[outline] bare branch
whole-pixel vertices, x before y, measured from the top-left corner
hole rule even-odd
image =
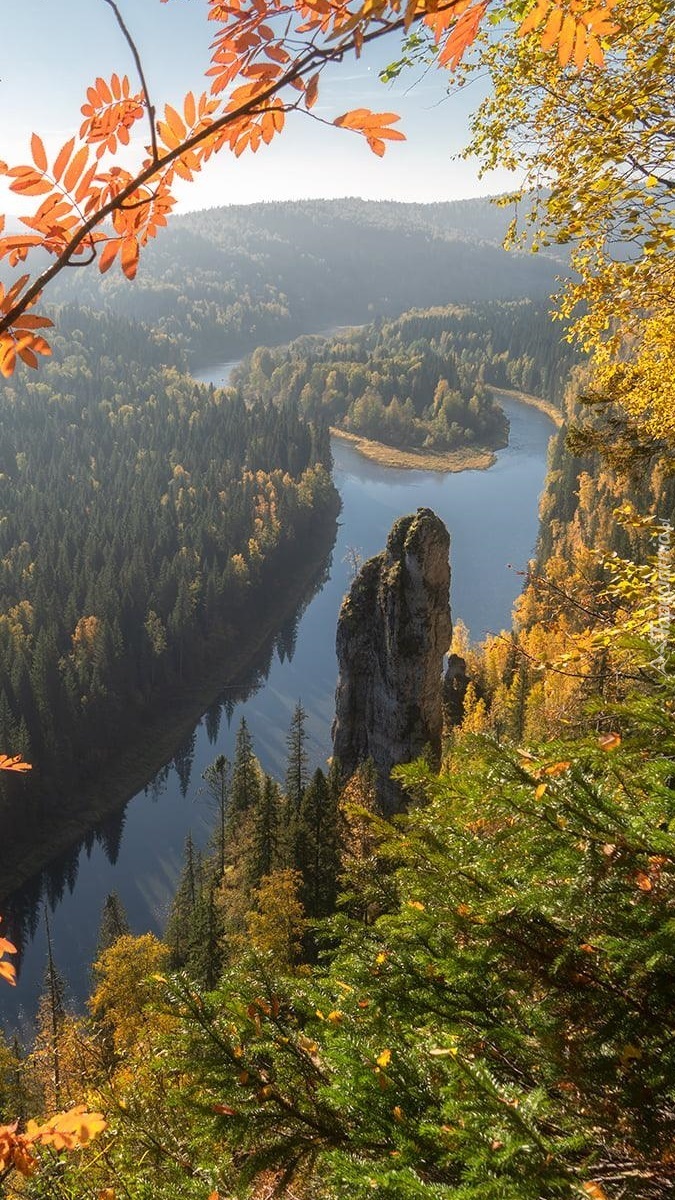
[[[84,241],[91,237],[92,232],[116,211],[123,209],[139,188],[151,183],[174,162],[243,117],[266,112],[268,103],[286,87],[312,73],[327,61],[331,61],[353,51],[360,51],[363,45],[374,42],[391,33],[399,32],[406,28],[406,17],[401,17],[363,34],[357,29],[333,50],[320,50],[312,46],[282,75],[252,99],[225,113],[210,124],[200,129],[161,158],[152,160],[119,192],[90,216],[55,260],[53,264],[39,275],[10,309],[0,319],[0,334],[10,329],[17,320],[34,302],[48,283],[68,264]],[[449,0],[445,5],[439,5],[438,12],[454,9],[459,0]],[[421,12],[412,19],[418,23],[424,19],[425,12]],[[116,11],[114,0],[103,1]],[[146,203],[153,201],[150,195]]]
[[[135,62],[146,104],[148,115],[153,159],[154,163],[159,163],[159,156],[155,125],[155,109],[151,101],[149,92],[139,52],[119,10],[115,0],[103,0],[112,10],[124,37],[130,49]]]

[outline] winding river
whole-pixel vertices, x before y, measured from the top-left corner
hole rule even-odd
[[[14,916],[24,930],[18,988],[3,988],[0,997],[0,1024],[9,1029],[31,1025],[47,962],[44,907],[48,906],[55,959],[71,1000],[81,1005],[91,986],[90,968],[104,899],[113,890],[121,897],[133,931],[161,933],[181,867],[187,833],[199,847],[207,842],[213,817],[200,792],[201,774],[219,753],[232,755],[237,726],[245,715],[263,768],[283,779],[286,731],[298,698],[308,712],[310,766],[322,765],[329,753],[336,671],[334,636],[339,605],[349,585],[353,550],[365,559],[381,549],[394,519],[425,504],[441,515],[451,533],[452,617],[462,617],[475,639],[506,626],[537,536],[537,501],[543,485],[551,423],[543,413],[503,395],[500,399],[510,421],[510,440],[490,470],[444,474],[382,467],[360,456],[346,443],[334,440],[335,480],[343,502],[337,540],[322,582],[271,640],[246,679],[227,688],[198,721],[191,736],[175,750],[175,757],[120,813],[92,832],[82,845],[57,860],[10,899]],[[223,385],[234,363],[221,364],[196,373],[197,380]]]

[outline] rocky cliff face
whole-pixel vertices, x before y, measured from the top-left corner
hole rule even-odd
[[[434,758],[440,755],[442,719],[442,662],[451,638],[450,598],[449,535],[442,521],[430,509],[421,508],[414,514],[399,519],[392,528],[384,551],[364,564],[343,603],[338,620],[337,645],[339,672],[333,733],[334,753],[346,777],[370,757],[376,766],[378,799],[385,812],[401,807],[402,791],[389,777],[393,766],[414,759],[428,745]]]

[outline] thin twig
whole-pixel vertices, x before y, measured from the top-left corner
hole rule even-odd
[[[151,101],[149,92],[139,52],[127,26],[126,25],[115,0],[103,0],[112,9],[118,24],[133,56],[139,77],[146,104],[150,129],[153,163],[159,162],[159,156],[155,125],[155,108]]]
[[[73,257],[78,248],[107,217],[124,208],[125,204],[143,185],[147,184],[175,161],[243,117],[264,113],[268,101],[276,97],[283,88],[304,77],[330,58],[325,51],[319,56],[312,47],[303,55],[279,79],[274,81],[254,98],[243,103],[236,109],[227,111],[209,125],[203,126],[177,146],[167,152],[160,161],[152,160],[111,199],[91,214],[83,225],[59,254],[54,263],[33,280],[9,311],[0,316],[0,334],[10,329],[14,323],[33,303],[47,284],[58,274]],[[361,39],[354,33],[336,50],[334,58],[405,28],[405,17],[401,17],[389,25],[366,33]],[[457,0],[450,0],[438,7],[438,13],[456,7]],[[417,23],[423,19],[424,13],[420,13],[412,20]],[[103,1],[114,8],[114,0]]]

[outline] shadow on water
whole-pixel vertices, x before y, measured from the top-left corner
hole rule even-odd
[[[350,548],[367,558],[381,550],[394,519],[427,504],[444,520],[451,534],[453,618],[462,617],[476,639],[506,626],[537,536],[537,500],[543,485],[551,424],[543,414],[505,397],[502,402],[511,424],[509,446],[498,453],[495,465],[487,471],[466,471],[452,475],[385,468],[364,459],[345,443],[334,443],[335,478],[343,503],[336,544],[290,614],[281,616],[247,671],[231,677],[188,736],[182,735],[173,757],[118,815],[118,824],[109,821],[96,827],[71,851],[54,859],[44,871],[12,896],[6,915],[22,951],[20,986],[0,990],[0,1022],[10,1027],[30,1024],[42,986],[47,951],[40,906],[47,902],[56,962],[76,1002],[82,1007],[91,985],[90,969],[104,900],[114,890],[120,897],[133,932],[161,934],[182,865],[185,841],[189,833],[197,849],[208,844],[213,816],[200,791],[201,774],[219,753],[232,758],[237,727],[244,715],[263,769],[280,779],[285,775],[286,735],[298,699],[307,712],[309,768],[324,764],[329,752],[336,677],[334,638],[339,607],[350,582]]]
[[[255,697],[264,686],[275,663],[291,663],[296,649],[298,629],[304,612],[330,576],[333,550],[323,559],[294,608],[270,632],[252,658],[210,704],[192,730],[177,744],[173,759],[161,767],[146,787],[125,805],[91,827],[75,844],[52,858],[46,866],[3,901],[3,932],[18,949],[13,961],[17,969],[18,987],[0,996],[0,1028],[29,1033],[43,979],[47,953],[43,914],[45,907],[49,913],[57,966],[66,979],[73,1000],[79,1005],[89,991],[90,972],[103,902],[113,889],[122,897],[133,928],[139,932],[148,927],[161,932],[180,868],[183,845],[189,833],[197,845],[203,844],[208,832],[205,813],[197,805],[201,773],[216,752],[204,759],[202,743],[214,747],[226,729],[232,741],[236,732],[232,721],[236,710]],[[171,842],[172,852],[164,864],[166,879],[155,896],[141,901],[124,884],[130,871],[150,870],[157,846],[137,837],[138,809],[161,811],[162,831],[154,839]],[[125,829],[131,832],[120,860]],[[97,902],[93,908],[87,898],[93,896]],[[143,845],[146,849],[146,862],[142,865]],[[167,795],[173,790],[179,797]]]

